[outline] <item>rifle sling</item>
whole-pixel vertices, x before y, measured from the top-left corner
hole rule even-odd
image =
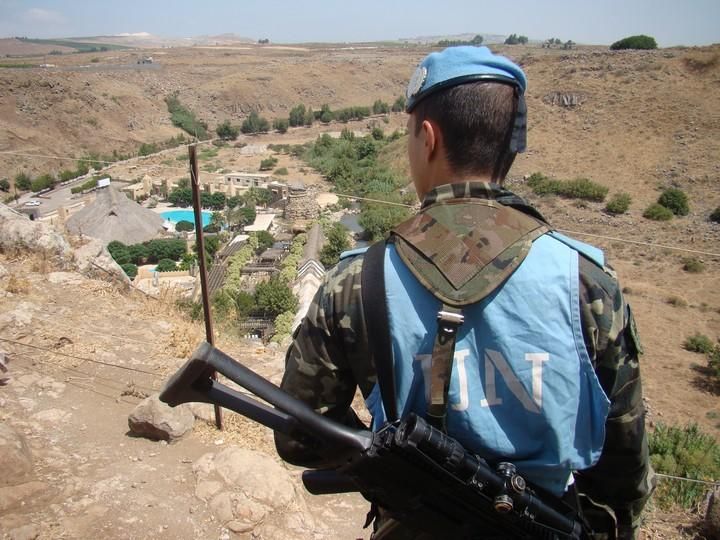
[[[381,241],[372,245],[364,255],[361,277],[361,288],[362,306],[369,342],[369,347],[376,373],[387,421],[392,422],[398,419],[392,346],[390,336],[390,329],[386,302],[384,268],[385,241]]]

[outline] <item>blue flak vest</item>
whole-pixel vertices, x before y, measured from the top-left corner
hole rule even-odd
[[[557,233],[548,233],[536,239],[527,257],[505,283],[482,301],[464,308],[465,323],[460,327],[456,345],[449,391],[447,420],[448,434],[456,439],[467,449],[486,459],[512,461],[525,478],[557,495],[565,491],[573,471],[588,468],[598,461],[603,445],[609,402],[597,379],[584,344],[580,317],[578,251],[602,266],[602,251]],[[402,418],[412,411],[424,416],[429,400],[431,357],[441,302],[419,283],[391,245],[386,248],[384,269],[396,384],[397,408]],[[386,418],[377,384],[366,400],[376,430],[384,424]]]

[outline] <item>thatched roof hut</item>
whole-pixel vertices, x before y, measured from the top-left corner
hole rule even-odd
[[[165,220],[158,214],[145,208],[111,186],[97,191],[96,199],[68,219],[66,226],[69,232],[98,238],[107,243],[116,240],[128,245],[143,242],[157,237],[164,232],[163,224]]]

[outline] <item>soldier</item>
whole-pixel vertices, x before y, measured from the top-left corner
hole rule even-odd
[[[373,428],[414,411],[485,459],[511,461],[526,478],[559,497],[581,493],[585,517],[606,537],[635,538],[642,510],[655,484],[648,458],[638,357],[642,353],[630,307],[624,302],[618,282],[600,250],[554,232],[540,213],[501,185],[517,153],[526,149],[525,73],[515,64],[483,47],[454,47],[426,56],[407,86],[408,154],[412,178],[422,205],[418,215],[394,228],[389,239],[364,252],[351,252],[328,272],[287,353],[282,388],[329,417],[354,425],[358,421],[350,406],[358,386],[373,417]],[[286,461],[305,466],[327,466],[331,458],[311,441],[276,435],[277,450]],[[375,538],[403,538],[403,526],[380,513]]]

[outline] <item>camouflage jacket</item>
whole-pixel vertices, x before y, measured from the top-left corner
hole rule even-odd
[[[627,530],[637,527],[642,510],[654,486],[654,476],[649,462],[638,357],[642,352],[630,307],[625,303],[614,273],[609,267],[602,268],[580,255],[580,308],[585,344],[599,380],[612,405],[606,424],[606,439],[600,460],[594,467],[577,473],[576,480],[579,489],[597,503],[610,507],[615,513],[619,526]],[[363,256],[345,258],[327,273],[287,352],[282,388],[323,414],[349,424],[357,420],[350,407],[357,387],[366,398],[376,383],[376,373],[370,359],[361,299],[361,273]],[[443,200],[471,197],[492,199],[540,218],[539,213],[514,194],[495,185],[471,182],[462,184],[447,184],[432,191],[423,202],[423,208]],[[314,467],[327,464],[315,452],[311,441],[292,440],[282,436],[276,436],[277,450],[285,460],[300,465]]]

